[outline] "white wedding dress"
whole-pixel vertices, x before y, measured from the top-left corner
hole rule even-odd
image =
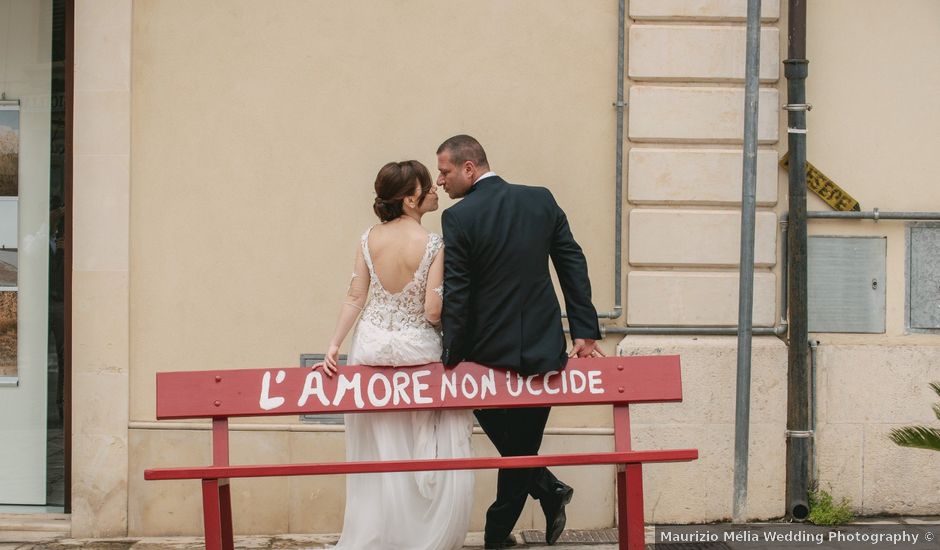
[[[348,475],[343,531],[336,550],[457,550],[463,546],[468,527],[473,491],[473,475],[469,470]],[[424,256],[411,281],[397,294],[384,289],[375,273],[368,247],[369,228],[362,236],[361,243],[370,278],[369,297],[355,330],[346,364],[399,366],[403,367],[440,361],[441,337],[424,317],[424,302],[430,265],[443,246],[441,235],[429,234]],[[469,457],[473,414],[469,411],[436,410],[431,411],[358,413],[345,415],[347,461]]]

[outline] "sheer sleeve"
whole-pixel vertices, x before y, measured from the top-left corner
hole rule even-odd
[[[358,249],[350,282],[342,305],[334,334],[331,343],[340,346],[355,322],[363,308],[367,299],[370,282],[370,272],[366,263],[361,245]]]
[[[370,283],[370,273],[367,265],[365,261],[362,248],[358,246],[354,267],[347,292],[346,302],[353,304],[361,310],[364,306],[368,294]]]
[[[443,265],[444,255],[443,247],[441,247],[432,262],[428,272],[426,293],[425,298],[425,317],[431,324],[436,326],[440,323],[443,300],[443,275],[444,269]]]

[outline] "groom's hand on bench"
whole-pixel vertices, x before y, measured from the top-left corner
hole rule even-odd
[[[591,357],[607,357],[599,348],[596,340],[590,339],[575,338],[573,341],[573,345],[568,355],[570,357],[574,357],[576,356],[580,358]]]

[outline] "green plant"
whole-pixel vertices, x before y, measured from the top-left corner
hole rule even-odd
[[[850,507],[850,501],[844,496],[838,504],[833,503],[833,498],[831,494],[824,490],[817,490],[809,492],[809,502],[810,512],[807,520],[812,523],[818,525],[834,525],[847,523],[854,519],[854,514]]]
[[[940,429],[923,426],[910,426],[891,430],[889,437],[893,442],[900,446],[940,451]],[[930,388],[940,397],[940,383],[930,383]],[[934,404],[933,409],[935,416],[940,420],[940,404]]]

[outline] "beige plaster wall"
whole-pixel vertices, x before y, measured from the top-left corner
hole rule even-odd
[[[144,467],[206,461],[208,433],[154,425],[154,373],[169,370],[297,365],[300,353],[322,352],[332,330],[361,232],[376,221],[371,210],[375,172],[386,161],[417,158],[433,169],[438,143],[456,133],[470,133],[483,141],[493,169],[510,181],[548,186],[568,212],[571,225],[587,256],[598,311],[613,306],[613,239],[617,2],[574,5],[563,0],[489,1],[466,5],[432,2],[280,2],[139,0],[133,9],[130,300],[130,436],[128,526],[130,534],[200,533],[198,485],[143,482]],[[339,477],[234,483],[238,532],[337,532],[341,527],[344,483]],[[233,439],[238,461],[295,461],[342,456],[342,434],[298,425],[295,418],[279,418],[261,431],[249,420]],[[609,448],[610,408],[587,407],[555,411],[545,445],[546,450]],[[605,527],[613,523],[613,471],[581,468],[561,472],[578,487],[578,497],[569,512],[571,526]],[[479,478],[473,529],[482,529],[482,514],[495,492],[495,472],[482,472]],[[542,513],[530,504],[518,526],[538,525]],[[476,436],[478,453],[496,453],[481,435]],[[428,228],[440,231],[439,211],[426,217]],[[616,341],[609,338],[604,347],[612,354]],[[442,208],[453,203],[442,194]]]
[[[313,476],[302,478],[275,478],[237,479],[232,481],[233,517],[236,532],[245,534],[298,533],[335,533],[341,529],[345,503],[345,476]],[[129,480],[129,489],[134,498],[129,501],[129,532],[134,535],[202,534],[201,496],[199,482],[151,482],[132,476]],[[233,463],[281,463],[317,460],[339,461],[345,458],[344,435],[341,431],[314,431],[300,427],[273,431],[252,429],[249,425],[235,426],[231,440]],[[181,429],[133,429],[130,438],[131,471],[157,466],[209,463],[209,430]],[[614,471],[612,467],[568,467],[555,470],[557,476],[576,487],[577,496],[568,510],[569,523],[583,528],[603,528],[612,525],[615,510]],[[560,434],[557,429],[545,437],[542,448],[546,453],[606,451],[613,450],[612,437],[579,433],[570,430]],[[476,471],[476,485],[470,531],[483,531],[485,511],[494,498],[496,471]],[[517,525],[517,529],[544,529],[544,516],[536,501],[529,500]],[[484,434],[478,432],[473,439],[474,453],[479,456],[496,456],[496,451]]]
[[[598,309],[611,309],[613,280],[614,109],[616,65],[616,3],[594,3],[576,8],[564,1],[482,2],[469,7],[427,1],[402,4],[362,2],[280,2],[271,5],[245,1],[184,2],[145,0],[134,3],[132,211],[131,226],[131,419],[148,420],[154,417],[153,373],[162,370],[297,364],[300,353],[322,351],[331,333],[361,232],[376,221],[371,209],[375,173],[386,161],[413,158],[436,167],[435,149],[444,138],[463,131],[477,136],[486,147],[492,167],[508,180],[549,186],[569,213],[571,224],[587,255]],[[439,211],[426,217],[428,228],[439,230]],[[576,10],[580,24],[569,25]],[[442,194],[442,208],[453,203]]]
[[[862,211],[940,211],[940,189],[936,184],[940,161],[936,152],[940,146],[940,110],[935,103],[940,84],[940,61],[934,53],[940,46],[940,4],[929,0],[910,0],[890,6],[871,0],[835,0],[808,4],[808,59],[807,100],[814,106],[808,117],[808,159],[860,202]],[[910,334],[907,328],[905,305],[908,223],[903,221],[853,222],[817,221],[809,223],[809,235],[885,236],[887,245],[886,331],[884,335],[810,334],[820,342],[818,365],[818,466],[820,485],[837,495],[849,497],[857,511],[864,514],[936,514],[940,508],[935,488],[940,479],[933,467],[934,453],[897,447],[886,439],[888,429],[902,425],[937,423],[930,408],[937,399],[926,384],[940,379],[937,367],[938,334]],[[810,193],[808,208],[822,211],[829,207]]]

